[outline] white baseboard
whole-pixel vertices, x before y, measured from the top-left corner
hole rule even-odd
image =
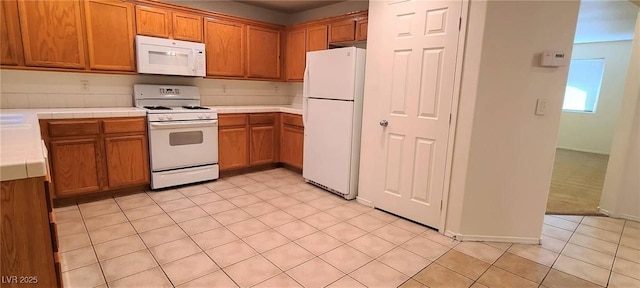
[[[357,198],[356,196],[356,201],[359,203],[369,207],[375,208],[372,202],[366,199],[364,199],[358,196]]]
[[[605,209],[603,209],[599,207],[598,206],[598,211],[603,214],[607,216],[611,217],[611,212]]]
[[[631,220],[633,221],[640,222],[640,217],[632,215],[624,214],[622,214],[618,217],[615,218],[623,218],[627,220]]]
[[[538,245],[542,242],[540,238],[534,238],[512,237],[496,236],[474,235],[465,235],[452,232],[447,230],[444,235],[459,241],[488,242],[502,242],[524,244],[531,244]]]
[[[620,214],[598,207],[598,211],[607,216],[613,218],[617,218],[635,221],[638,222],[640,222],[640,217],[635,215],[624,214]]]
[[[605,155],[609,156],[611,154],[600,151],[596,151],[585,149],[581,149],[577,148],[567,147],[557,146],[556,148],[567,150],[571,150],[573,151],[590,153],[597,154]]]
[[[455,233],[448,230],[445,230],[444,235],[451,238],[455,239],[459,237],[460,234]]]

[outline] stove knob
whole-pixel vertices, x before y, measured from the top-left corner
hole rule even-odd
[[[199,114],[198,117],[199,119],[203,119],[204,117],[204,115],[203,114]]]
[[[163,121],[167,118],[163,115],[159,115],[158,119],[162,121]]]
[[[206,114],[205,117],[207,119],[211,119],[211,114]]]
[[[171,114],[167,115],[167,119],[170,120],[174,119],[173,118],[173,116],[174,115]]]

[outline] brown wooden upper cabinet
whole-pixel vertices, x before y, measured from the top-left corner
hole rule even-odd
[[[241,23],[220,20],[207,18],[205,21],[205,41],[207,57],[206,69],[209,76],[245,77],[245,25]]]
[[[299,29],[287,32],[286,60],[286,80],[302,80],[304,75],[306,56],[306,29]]]
[[[112,0],[85,0],[85,19],[87,35],[87,48],[89,56],[89,65],[91,69],[101,70],[124,71],[135,71],[134,44],[134,8],[133,4],[125,2]]]
[[[202,16],[189,13],[170,11],[162,8],[136,5],[136,22],[137,34],[142,35],[188,41],[201,42],[203,37]]]
[[[324,50],[328,48],[328,29],[326,24],[324,25],[320,25],[309,27],[307,28],[306,43],[306,51],[311,51]]]
[[[64,1],[34,0],[32,1],[18,1],[18,8],[24,51],[25,65],[31,66],[81,69],[85,68],[85,47],[82,29],[81,9],[79,1]]]
[[[261,78],[276,79],[281,78],[281,64],[280,56],[281,46],[281,31],[273,29],[248,25],[247,28],[247,72],[247,76],[253,78]]]
[[[23,50],[21,43],[21,39],[18,14],[17,1],[13,0],[4,0],[0,2],[0,65],[11,65],[13,66],[24,65]]]
[[[136,11],[136,28],[137,34],[142,35],[166,38],[169,38],[171,34],[171,27],[172,23],[171,18],[171,12],[161,8],[152,7],[137,5],[135,9]]]
[[[173,38],[179,40],[198,42],[203,42],[203,16],[188,13],[176,12],[172,12],[173,34]]]
[[[355,41],[356,20],[344,20],[346,21],[335,22],[329,24],[329,43],[341,42],[348,41]]]
[[[356,41],[360,41],[365,40],[367,39],[368,23],[368,18],[364,18],[357,21],[356,26]]]

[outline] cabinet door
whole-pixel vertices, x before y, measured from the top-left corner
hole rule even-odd
[[[231,128],[219,129],[218,136],[219,165],[221,171],[246,167],[248,166],[248,151],[247,147],[248,139],[247,132],[248,132],[246,127],[242,127],[238,128]]]
[[[173,26],[173,38],[179,40],[199,42],[203,42],[203,17],[198,15],[186,13],[176,12],[172,12]]]
[[[18,5],[24,51],[25,65],[30,66],[67,68],[75,68],[80,69],[85,68],[85,53],[80,5],[79,0],[70,1],[31,0],[33,1],[19,1]]]
[[[171,34],[171,12],[160,8],[150,7],[137,5],[135,8],[136,16],[136,33],[140,35],[152,36],[156,37],[169,38]]]
[[[2,237],[0,248],[0,275],[2,275],[2,287],[6,288],[13,287],[62,287],[57,285],[54,258],[57,253],[52,249],[52,228],[56,226],[50,220],[42,177],[3,181],[0,187],[1,206],[0,213]],[[27,284],[20,284],[19,279],[30,279],[37,280],[37,284],[33,285]],[[30,275],[31,277],[19,278],[23,275]],[[16,278],[10,277],[15,274]]]
[[[55,191],[57,197],[91,192],[95,192],[101,190],[100,178],[101,152],[101,146],[98,138],[83,138],[85,139],[61,140],[52,140],[50,146],[52,159],[51,160]]]
[[[247,33],[248,76],[255,78],[266,78],[275,79],[280,78],[280,52],[281,48],[280,43],[280,32],[281,31],[262,27],[248,26]]]
[[[98,70],[127,71],[135,71],[134,48],[134,33],[133,29],[134,21],[134,8],[133,4],[125,2],[110,0],[86,0],[85,5],[85,21],[87,29],[87,40],[90,68]]]
[[[216,76],[238,76],[243,77],[245,74],[245,46],[244,42],[245,36],[245,24],[211,19],[205,19],[205,41],[207,64],[206,62],[207,75]]]
[[[356,40],[358,41],[362,41],[367,39],[368,21],[368,20],[366,17],[365,19],[361,19],[357,21],[356,32]]]
[[[275,162],[275,126],[258,126],[256,127],[250,127],[250,165],[255,165],[271,163]]]
[[[315,26],[307,28],[306,43],[306,51],[310,51],[325,50],[328,48],[328,32],[327,25],[318,25],[320,26]]]
[[[341,42],[346,41],[354,41],[355,39],[356,21],[352,20],[348,20],[329,24],[329,43]]]
[[[296,127],[284,125],[282,128],[281,137],[281,147],[280,154],[281,162],[297,168],[302,169],[303,161],[303,154],[304,132],[303,128]]]
[[[12,65],[16,66],[23,65],[24,58],[22,49],[17,6],[17,2],[14,0],[4,0],[0,2],[0,65]]]
[[[105,138],[105,144],[108,184],[109,188],[114,188],[136,184],[144,184],[149,182],[149,177],[147,140],[145,135],[133,135],[129,136],[109,137]]]
[[[306,33],[305,29],[290,31],[287,33],[286,60],[286,70],[287,80],[302,80],[305,68],[306,48],[305,42],[306,40]]]

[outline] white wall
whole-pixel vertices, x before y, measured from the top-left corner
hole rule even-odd
[[[540,237],[549,188],[562,102],[569,67],[553,68],[538,67],[539,53],[547,50],[571,52],[579,5],[579,1],[471,1],[462,77],[446,228],[447,233],[461,235],[463,239],[504,241],[537,242]],[[548,100],[546,116],[534,116],[536,99],[543,97]]]
[[[12,70],[2,69],[0,73],[0,107],[5,109],[20,108],[56,108],[79,107],[132,107],[133,84],[158,84],[195,85],[199,87],[202,99],[202,104],[211,106],[220,105],[289,105],[293,100],[290,83],[260,81],[208,79],[173,76],[133,75],[119,75],[88,73],[55,72]],[[81,91],[80,80],[89,80],[89,91]]]
[[[368,0],[349,0],[347,1],[341,2],[334,4],[309,10],[294,14],[289,15],[289,24],[294,24],[324,18],[341,15],[352,12],[359,11],[368,10],[369,6]]]
[[[214,11],[219,13],[266,22],[284,25],[289,24],[289,15],[285,13],[267,9],[229,0],[202,1],[192,0],[163,0],[161,1],[188,7],[204,10]]]
[[[600,204],[600,209],[614,217],[620,217],[640,221],[640,98],[640,13],[636,25],[630,64],[626,79],[622,108],[619,115],[612,147]]]
[[[620,77],[627,74],[631,52],[631,41],[618,41],[616,42],[604,42],[580,44],[574,45],[572,59],[584,59],[605,58],[605,64],[600,93],[595,113],[562,112],[558,142],[558,147],[573,150],[604,154],[610,153],[617,117],[620,111],[624,90],[625,77]]]

